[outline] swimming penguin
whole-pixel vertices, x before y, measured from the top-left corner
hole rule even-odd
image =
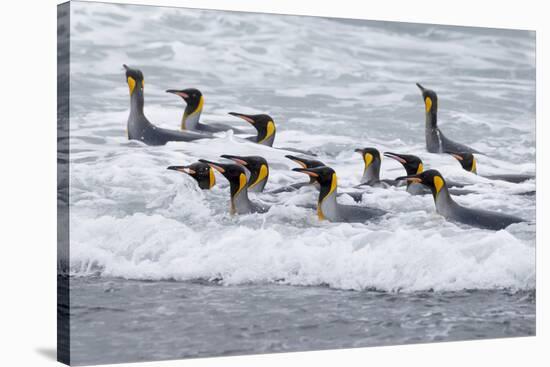
[[[144,101],[144,79],[141,70],[131,68],[126,65],[122,65],[126,70],[126,76],[130,94],[130,114],[128,120],[127,127],[128,139],[141,141],[148,145],[163,145],[170,141],[190,141],[212,137],[211,135],[194,132],[169,130],[157,127],[150,122],[143,113]]]
[[[257,135],[252,137],[247,137],[246,139],[255,143],[272,147],[275,139],[276,131],[276,127],[274,121],[269,115],[265,114],[248,115],[234,112],[229,112],[230,115],[241,118],[255,127],[257,131]],[[308,155],[315,156],[314,153],[293,148],[282,147],[274,149],[279,149],[291,151]]]
[[[437,212],[448,220],[486,229],[498,230],[503,229],[514,223],[524,222],[524,220],[518,217],[491,211],[467,208],[460,205],[453,200],[448,190],[444,179],[438,171],[430,169],[419,174],[400,177],[397,180],[405,180],[425,185],[430,189],[433,195]]]
[[[406,171],[407,175],[412,175],[419,174],[423,172],[423,165],[422,161],[418,156],[412,155],[398,154],[389,152],[385,152],[384,156],[391,158],[397,161],[402,164]],[[407,186],[406,191],[413,195],[423,195],[429,193],[429,189],[427,189],[424,185],[415,182],[407,181]]]
[[[229,125],[213,123],[206,124],[200,123],[200,116],[203,109],[204,102],[204,98],[201,92],[197,89],[193,88],[188,88],[190,89],[176,90],[170,89],[165,92],[170,93],[180,96],[185,101],[187,105],[184,111],[181,122],[181,130],[195,131],[213,133],[231,130],[239,133],[244,131],[235,128]]]
[[[245,156],[225,155],[221,155],[221,157],[231,160],[240,165],[245,166],[243,167],[251,173],[247,179],[248,184],[247,185],[248,192],[253,192],[257,193],[263,191],[268,180],[269,174],[269,167],[267,162],[264,157],[258,156]]]
[[[299,157],[291,155],[285,155],[285,157],[299,164],[303,168],[313,168],[322,166],[326,166],[323,162],[316,160],[310,159],[303,157]],[[318,185],[317,181],[311,176],[309,182],[304,182],[292,184],[287,186],[278,188],[279,189],[272,190],[267,193],[271,194],[277,194],[282,192],[286,192],[295,191],[305,186],[312,185]]]
[[[471,172],[477,175],[477,163],[475,158],[472,153],[463,153],[447,152],[453,157],[458,160],[464,170]],[[528,180],[535,179],[535,175],[523,174],[503,174],[499,175],[480,176],[492,180],[500,180],[509,182],[514,183],[520,183]]]
[[[209,190],[214,186],[216,182],[214,173],[212,168],[208,164],[201,162],[196,162],[192,164],[187,166],[170,166],[166,168],[169,170],[173,170],[185,173],[194,178],[197,182],[200,188],[204,190]]]
[[[320,190],[317,208],[317,213],[320,220],[328,220],[332,222],[353,222],[362,223],[385,214],[385,211],[379,209],[357,206],[339,204],[336,199],[337,195],[337,177],[335,172],[331,167],[324,166],[313,168],[294,168],[293,171],[305,173],[316,180],[320,186]]]
[[[418,83],[415,83],[421,91],[425,105],[425,130],[426,146],[429,153],[443,153],[446,151],[453,151],[479,153],[479,152],[469,147],[446,138],[438,127],[437,122],[438,100],[437,94],[432,90],[426,89]]]
[[[369,147],[355,150],[355,152],[360,153],[364,161],[364,168],[363,175],[360,181],[362,183],[358,186],[368,185],[366,186],[380,187],[384,187],[400,185],[404,183],[393,180],[381,179],[380,178],[381,156],[378,150],[374,148]]]
[[[269,115],[265,114],[248,115],[234,112],[229,112],[230,115],[238,117],[253,125],[257,131],[257,135],[254,137],[249,137],[245,139],[249,140],[255,142],[255,143],[272,147],[273,145],[276,133],[276,128],[275,124],[272,119]]]
[[[227,164],[212,162],[207,160],[201,159],[199,161],[207,164],[222,174],[230,182],[230,214],[266,213],[269,209],[268,206],[251,201],[248,196],[247,183],[246,175],[243,167],[236,164]]]
[[[385,151],[384,156],[394,159],[401,163],[405,169],[408,175],[420,174],[424,169],[422,160],[418,157],[414,155],[397,154]],[[447,179],[446,183],[451,194],[459,196],[475,193],[475,191],[463,189],[466,184],[456,182]],[[407,192],[413,195],[424,195],[432,193],[428,188],[420,184],[412,182],[407,182]]]

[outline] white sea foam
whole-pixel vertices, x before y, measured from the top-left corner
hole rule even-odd
[[[274,205],[267,214],[232,217],[228,214],[228,184],[221,175],[213,191],[200,191],[189,176],[165,169],[168,165],[192,163],[200,158],[218,159],[221,154],[263,155],[271,166],[267,190],[307,179],[290,169],[297,166],[283,156],[290,153],[242,141],[242,135],[219,133],[216,139],[154,147],[127,141],[124,132],[129,108],[122,63],[138,67],[145,73],[146,114],[154,123],[167,128],[177,128],[184,106],[180,99],[163,91],[169,88],[199,87],[205,96],[204,120],[245,125],[226,112],[270,113],[278,125],[275,146],[310,149],[338,172],[340,191],[351,190],[362,174],[362,159],[353,149],[373,145],[380,150],[420,155],[426,168],[438,168],[446,178],[472,183],[476,193],[455,198],[463,205],[511,213],[535,222],[535,199],[517,193],[535,190],[535,181],[519,184],[491,181],[464,171],[453,157],[426,153],[424,146],[423,106],[415,81],[437,90],[440,96],[440,126],[447,136],[488,153],[477,157],[479,174],[532,173],[535,168],[534,85],[534,38],[529,32],[484,32],[469,29],[408,26],[394,27],[307,17],[289,17],[162,8],[119,7],[79,2],[73,5],[71,57],[71,261],[73,273],[144,279],[217,279],[228,285],[252,282],[281,282],[300,285],[326,285],[343,289],[424,290],[454,290],[466,288],[533,288],[535,284],[535,225],[523,223],[495,232],[453,224],[436,215],[432,197],[412,197],[401,189],[367,189],[361,204],[385,209],[390,213],[379,222],[349,225],[319,222],[314,212],[296,205],[316,203],[316,192],[309,188],[275,197],[264,194],[250,197]],[[390,179],[406,173],[396,161],[383,159],[381,176]],[[338,200],[349,204],[354,201],[345,195]]]

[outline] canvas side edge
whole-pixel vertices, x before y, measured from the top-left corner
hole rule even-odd
[[[70,308],[69,267],[69,249],[70,245],[69,234],[69,146],[70,120],[69,114],[70,90],[70,1],[57,6],[57,360],[62,363],[70,365]]]

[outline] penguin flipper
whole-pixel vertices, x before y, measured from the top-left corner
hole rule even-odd
[[[446,179],[446,186],[450,188],[461,188],[465,186],[469,185],[471,184],[465,183],[461,183],[451,180]]]
[[[344,221],[352,223],[363,223],[372,219],[380,217],[388,213],[382,209],[365,207],[350,205],[339,205],[338,212],[339,210],[339,216],[341,216]]]
[[[514,183],[519,183],[533,179],[535,179],[535,175],[521,174],[501,174],[503,175],[498,175],[482,176],[482,177],[493,180],[499,180]]]
[[[284,192],[288,192],[295,191],[301,188],[302,187],[310,185],[310,182],[304,182],[300,183],[296,183],[288,186],[282,187],[265,193],[270,194],[276,194]]]
[[[173,141],[182,141],[186,142],[208,138],[212,138],[212,135],[204,133],[197,132],[191,131],[179,131],[160,128],[156,127],[154,132],[166,142]]]
[[[363,193],[361,192],[342,192],[338,194],[338,198],[339,197],[343,195],[348,195],[356,202],[361,202],[362,200]]]
[[[262,203],[251,202],[252,212],[257,213],[266,213],[270,208],[271,207],[267,205]]]
[[[524,222],[525,220],[521,218],[501,213],[484,210],[472,209],[456,205],[448,219],[470,225],[475,227],[494,230],[504,229],[510,225],[516,223]]]
[[[439,132],[439,133],[441,141],[441,146],[442,152],[449,152],[447,151],[454,152],[466,153],[485,154],[463,144],[455,142],[449,139],[440,131]]]
[[[201,123],[199,129],[201,131],[211,133],[224,132],[229,130],[233,130],[234,133],[238,133],[239,134],[247,132],[247,131],[233,127],[234,126],[224,124],[216,123]]]
[[[476,191],[464,189],[450,188],[448,190],[450,194],[451,194],[454,196],[461,196],[478,193]],[[431,191],[430,192],[431,194]]]

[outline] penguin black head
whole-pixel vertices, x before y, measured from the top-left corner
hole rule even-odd
[[[202,107],[204,100],[202,93],[198,89],[194,88],[187,88],[189,89],[176,90],[172,89],[166,90],[167,93],[171,93],[180,96],[187,104],[190,109],[194,111]]]
[[[423,172],[419,174],[399,177],[395,180],[405,180],[409,182],[420,183],[424,185],[429,188],[432,192],[435,199],[440,192],[446,185],[445,181],[440,172],[436,170],[431,169]]]
[[[204,190],[211,189],[215,184],[215,176],[212,168],[208,164],[201,162],[197,162],[187,166],[171,166],[167,167],[167,169],[185,173],[189,175],[194,178],[197,182],[200,188]]]
[[[308,168],[294,168],[293,171],[300,172],[308,175],[320,184],[320,192],[319,201],[321,201],[328,195],[335,191],[337,187],[337,176],[334,170],[327,166],[320,166],[322,167]]]
[[[424,88],[423,86],[418,83],[416,83],[417,87],[421,90],[423,98],[425,105],[426,113],[435,113],[437,112],[438,102],[438,98],[436,93],[432,90]]]
[[[355,149],[355,152],[360,153],[363,158],[365,165],[365,170],[367,170],[373,163],[376,164],[380,164],[381,160],[380,152],[376,149],[371,147],[366,147],[368,148],[361,148]]]
[[[325,166],[326,165],[322,162],[317,160],[313,160],[301,157],[297,157],[292,155],[285,155],[285,157],[295,162],[301,166],[303,168],[312,168]],[[310,176],[310,184],[317,182],[315,178]]]
[[[124,64],[123,65],[124,69],[125,67],[126,73],[126,77],[129,88],[130,93],[131,97],[136,89],[136,85],[138,88],[138,90],[143,91],[144,85],[144,79],[143,74],[140,70],[131,68]]]
[[[221,155],[222,158],[230,159],[236,163],[245,167],[249,170],[251,174],[249,178],[249,190],[261,182],[268,179],[269,173],[269,167],[266,159],[260,156],[245,156],[225,155]]]
[[[473,154],[471,153],[466,153],[446,152],[448,153],[456,159],[458,160],[464,170],[477,174],[477,165],[476,160]]]
[[[295,162],[304,168],[312,168],[324,166],[326,165],[322,162],[317,160],[308,159],[303,157],[298,157],[291,155],[285,155],[285,157]]]
[[[230,185],[231,196],[233,197],[245,188],[247,184],[247,180],[245,172],[243,167],[239,165],[231,163],[231,164],[218,163],[210,161],[204,159],[200,159],[199,162],[205,163],[222,174],[225,178],[229,181]]]
[[[238,117],[244,120],[253,125],[256,129],[258,133],[256,142],[259,144],[264,144],[271,145],[276,131],[275,123],[274,123],[272,118],[269,115],[265,114],[248,115],[234,112],[229,112],[230,115]],[[271,144],[267,144],[267,143],[271,141]]]
[[[384,152],[384,156],[391,158],[401,163],[405,169],[408,175],[413,175],[418,174],[423,172],[423,165],[422,160],[418,157],[414,155],[397,154],[389,152]]]

